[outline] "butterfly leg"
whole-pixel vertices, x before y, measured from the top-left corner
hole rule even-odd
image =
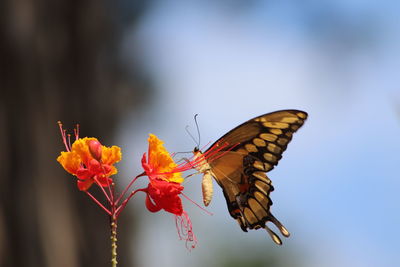
[[[185,176],[184,180],[185,179],[192,177],[192,176],[200,174],[200,172],[197,172],[190,174],[186,176]]]

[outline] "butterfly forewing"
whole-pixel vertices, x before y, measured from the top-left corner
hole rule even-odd
[[[222,188],[226,199],[229,211],[231,216],[236,219],[243,230],[265,228],[277,245],[282,243],[279,237],[265,225],[267,221],[273,222],[284,236],[289,236],[289,233],[283,225],[271,214],[270,209],[272,202],[269,196],[274,189],[270,180],[265,173],[273,169],[278,163],[292,138],[292,134],[298,130],[303,124],[307,117],[307,113],[297,110],[284,110],[266,114],[252,119],[238,126],[226,134],[209,148],[223,144],[228,144],[228,146],[220,151],[220,156],[210,162],[211,171],[218,183]]]
[[[283,110],[266,114],[252,119],[240,125],[229,132],[222,137],[211,146],[212,147],[217,144],[225,142],[229,144],[224,150],[238,151],[242,153],[248,153],[259,159],[255,164],[257,165],[258,169],[265,171],[270,171],[277,165],[282,156],[282,154],[286,149],[289,142],[291,141],[293,133],[297,131],[303,124],[307,117],[307,113],[297,110]],[[231,146],[235,146],[232,150]]]

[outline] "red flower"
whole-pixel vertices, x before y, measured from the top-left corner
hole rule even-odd
[[[91,186],[95,182],[104,187],[110,186],[112,182],[110,176],[116,174],[117,170],[115,166],[112,165],[119,161],[120,161],[122,156],[120,148],[116,146],[108,147],[102,146],[96,138],[78,138],[78,134],[76,132],[76,140],[71,146],[69,141],[66,137],[65,132],[60,124],[63,140],[66,147],[66,152],[63,151],[57,160],[63,167],[64,169],[78,178],[77,185],[80,191],[87,191]]]
[[[178,196],[184,188],[184,187],[176,183],[168,182],[163,180],[155,179],[150,182],[147,188],[146,206],[150,212],[157,212],[161,209],[179,216],[182,215],[183,209],[182,203],[180,197]]]
[[[182,202],[180,196],[184,188],[181,184],[184,180],[180,172],[184,170],[184,168],[179,167],[173,160],[171,156],[163,146],[163,142],[154,135],[151,134],[148,140],[149,142],[148,161],[146,158],[146,154],[143,155],[142,161],[142,165],[150,181],[146,189],[140,190],[146,192],[146,207],[151,212],[157,212],[162,209],[175,215],[176,225],[180,239],[185,239],[187,244],[192,243],[189,249],[195,247],[197,240],[192,231],[192,225],[189,217],[183,209]],[[192,168],[189,165],[187,169]]]

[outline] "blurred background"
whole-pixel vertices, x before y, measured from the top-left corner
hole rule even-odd
[[[119,263],[124,266],[400,266],[399,242],[400,234],[398,157],[400,129],[400,36],[399,5],[396,1],[234,0],[212,1],[140,0],[96,1],[4,0],[0,2],[0,199],[0,266],[109,266],[109,233],[107,216],[77,189],[75,181],[54,161],[63,148],[56,123],[60,119],[69,130],[80,122],[82,136],[97,136],[105,146],[118,145],[123,148],[123,160],[119,165],[118,183],[122,187],[141,171],[140,157],[147,149],[147,133],[154,133],[164,140],[169,151],[191,151],[195,145],[185,131],[186,124],[195,133],[193,117],[197,112],[203,146],[216,140],[235,126],[255,116],[280,109],[300,109],[309,112],[309,119],[293,139],[278,167],[269,173],[274,185],[272,212],[293,234],[281,247],[276,247],[264,231],[243,232],[228,213],[222,193],[215,183],[214,198],[208,210],[215,215],[210,216],[185,199],[184,206],[191,218],[199,242],[197,248],[188,253],[183,242],[178,240],[173,216],[164,212],[150,214],[145,208],[143,194],[135,197],[119,220]],[[185,183],[186,195],[201,204],[200,176],[194,176]]]

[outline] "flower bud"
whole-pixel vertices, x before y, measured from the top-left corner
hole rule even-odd
[[[96,140],[90,140],[88,143],[89,151],[93,158],[97,160],[98,161],[100,161],[102,156],[102,146],[100,142]]]

